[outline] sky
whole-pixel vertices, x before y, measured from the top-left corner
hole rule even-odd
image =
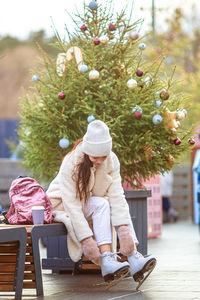
[[[80,12],[83,6],[83,0],[36,0],[32,1],[28,0],[0,0],[0,37],[8,34],[19,39],[26,39],[31,31],[36,31],[44,29],[48,37],[53,35],[52,24],[52,19],[62,39],[66,34],[64,27],[66,23],[69,30],[73,32],[74,25],[70,18],[66,12],[67,10],[71,15],[75,10],[76,6]],[[156,28],[160,29],[166,27],[164,20],[168,17],[170,17],[174,8],[180,7],[184,10],[186,14],[191,16],[195,11],[192,7],[192,3],[196,4],[195,14],[200,17],[200,0],[154,0],[156,9],[155,14],[155,22]],[[151,10],[152,0],[134,0],[134,7],[132,16],[132,20],[135,21],[138,19],[144,19],[142,28],[143,32],[150,29],[151,23]],[[128,3],[127,16],[130,12],[131,0],[113,0],[113,4],[116,11],[119,13],[126,3]],[[105,3],[106,0],[98,0],[98,3]],[[87,5],[92,0],[85,0]],[[192,25],[191,24],[187,24],[188,28]]]

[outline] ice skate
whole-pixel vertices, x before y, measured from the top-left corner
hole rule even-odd
[[[107,290],[108,289],[115,285],[128,275],[130,271],[128,262],[118,262],[116,259],[116,253],[106,252],[101,255],[101,272],[105,282],[106,282],[107,286]]]
[[[138,282],[138,286],[136,288],[137,291],[139,288],[148,277],[153,270],[156,264],[156,259],[152,255],[144,256],[137,251],[135,251],[129,256],[128,257],[128,261],[130,265],[130,271],[131,275],[136,282]],[[146,275],[144,274],[147,273]]]

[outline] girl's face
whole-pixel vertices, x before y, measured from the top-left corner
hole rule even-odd
[[[90,161],[95,165],[98,166],[100,166],[104,161],[107,157],[108,156],[98,157],[89,156]]]

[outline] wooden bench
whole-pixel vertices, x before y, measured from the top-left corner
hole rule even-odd
[[[25,256],[26,252],[27,236],[27,232],[25,228],[21,227],[14,228],[16,227],[9,228],[4,226],[4,227],[0,226],[0,292],[11,291],[15,291],[15,300],[21,299],[22,293],[24,274]]]
[[[37,296],[41,296],[44,294],[43,289],[42,274],[40,260],[39,239],[44,237],[66,235],[67,233],[65,226],[61,223],[52,223],[54,224],[38,225],[0,225],[0,292],[15,292],[15,299],[21,299],[22,289],[36,289]]]

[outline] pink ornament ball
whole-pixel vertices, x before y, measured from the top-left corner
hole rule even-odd
[[[114,24],[110,24],[109,27],[110,32],[111,31],[115,31],[116,30],[116,26]]]
[[[195,139],[194,138],[190,138],[188,141],[190,145],[194,145],[195,143]]]
[[[83,24],[80,28],[82,32],[83,31],[86,31],[87,30],[87,26]]]
[[[137,120],[138,118],[138,120],[142,118],[142,112],[138,111],[135,111],[134,115]]]
[[[61,93],[60,91],[58,95],[59,99],[63,100],[61,99],[64,99],[66,97],[65,93],[62,91]]]
[[[95,38],[94,40],[94,44],[97,45],[101,44],[100,43],[100,39],[99,38]]]
[[[164,88],[160,93],[160,98],[163,100],[168,100],[170,96],[170,95]]]
[[[174,141],[174,144],[177,146],[181,144],[181,140],[178,138],[177,137]]]
[[[143,72],[139,67],[136,72],[136,74],[139,78],[140,77],[143,75]]]

